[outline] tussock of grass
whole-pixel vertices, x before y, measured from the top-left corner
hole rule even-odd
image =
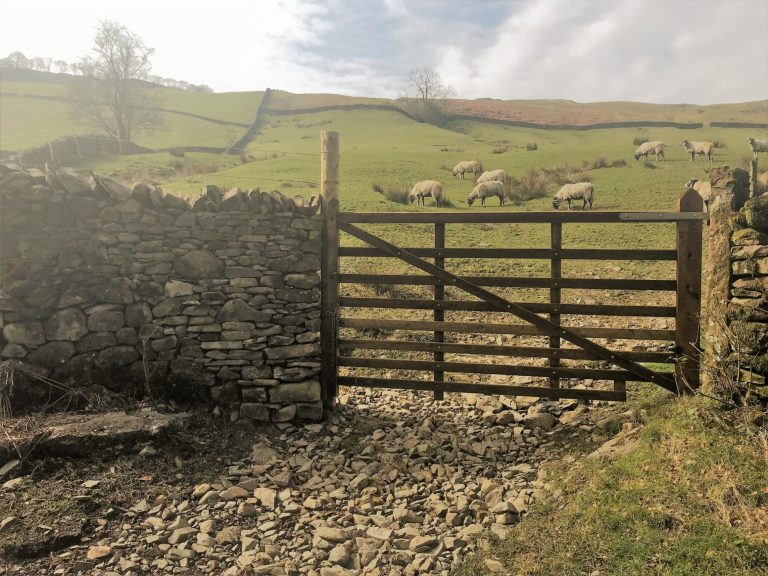
[[[638,146],[646,142],[648,142],[648,138],[646,137],[635,137],[633,140],[633,145]]]
[[[636,446],[612,462],[589,460],[554,464],[548,472],[555,491],[562,490],[561,497],[542,498],[505,540],[493,544],[489,553],[503,561],[511,574],[545,576],[583,575],[597,571],[601,574],[654,575],[768,575],[768,443],[766,433],[747,428],[739,419],[727,420],[710,401],[700,398],[664,399],[648,409],[653,417],[643,430]],[[465,576],[482,573],[482,558],[473,558],[458,571]]]

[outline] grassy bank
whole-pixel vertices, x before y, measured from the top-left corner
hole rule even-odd
[[[536,503],[531,513],[513,528],[507,539],[493,542],[486,555],[499,559],[511,574],[544,576],[591,575],[768,575],[768,446],[764,432],[761,437],[741,419],[730,420],[710,401],[698,397],[678,400],[660,396],[655,400],[638,403],[652,415],[636,443],[613,461],[580,458],[551,465],[547,473],[555,495]],[[474,557],[457,571],[462,576],[484,574],[484,557]]]

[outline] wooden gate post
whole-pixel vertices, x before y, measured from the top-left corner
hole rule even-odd
[[[321,189],[322,211],[324,219],[321,253],[321,384],[322,400],[326,406],[332,406],[337,395],[337,382],[338,370],[337,366],[338,312],[339,235],[338,224],[339,202],[339,132],[321,131]]]
[[[699,366],[700,362],[699,341],[701,301],[702,241],[702,220],[682,220],[677,222],[677,251],[676,274],[677,283],[676,304],[676,352],[678,356],[675,365],[675,378],[679,392],[698,388],[700,384]],[[703,199],[695,190],[689,189],[678,199],[676,207],[678,212],[703,212]]]
[[[550,290],[550,303],[558,306],[561,302],[561,290],[558,282],[561,278],[562,268],[561,252],[562,246],[562,224],[559,222],[551,222],[551,241],[552,257],[550,263],[550,275],[553,281],[553,286]],[[561,341],[559,336],[549,336],[549,346],[552,350],[561,348]],[[552,388],[560,388],[560,378],[557,376],[550,376],[548,385]],[[561,316],[559,312],[552,312],[549,317],[551,322],[559,325],[561,321]],[[556,368],[560,366],[560,360],[553,355],[549,360],[549,367]],[[551,399],[557,399],[558,395],[552,394]]]

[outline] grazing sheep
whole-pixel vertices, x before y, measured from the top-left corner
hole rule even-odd
[[[485,201],[487,197],[499,196],[500,205],[504,205],[504,198],[505,188],[503,182],[492,180],[478,183],[467,198],[467,202],[469,206],[472,206],[473,202],[479,198],[481,202],[481,206],[485,206]]]
[[[593,208],[594,198],[594,188],[591,182],[581,182],[572,184],[565,184],[555,195],[552,202],[554,209],[558,210],[560,202],[568,202],[568,210],[571,210],[571,202],[574,200],[583,199],[583,204],[582,209],[584,210]]]
[[[692,188],[701,196],[704,202],[705,210],[708,210],[708,206],[712,198],[712,190],[710,181],[702,181],[695,179],[690,179],[685,186],[686,190]]]
[[[482,165],[479,161],[475,160],[471,160],[469,161],[464,161],[460,162],[453,168],[452,173],[454,177],[460,174],[462,179],[464,179],[464,173],[473,173],[476,179],[483,171]]]
[[[443,190],[441,182],[430,180],[426,181],[422,181],[415,184],[409,195],[410,202],[413,203],[415,199],[418,204],[425,205],[425,198],[430,197],[434,198],[437,206],[442,206]]]
[[[768,152],[768,140],[759,140],[752,137],[748,138],[748,142],[753,153],[753,158],[757,160],[757,154],[761,152]]]
[[[642,155],[647,162],[648,154],[652,153],[656,155],[656,162],[660,158],[665,161],[664,150],[665,144],[660,141],[654,141],[652,142],[646,142],[641,144],[636,150],[634,154],[635,159],[638,160]]]
[[[695,161],[695,155],[707,155],[708,161],[713,162],[712,158],[714,150],[714,143],[706,141],[689,141],[686,139],[681,143],[686,151],[691,154],[691,161]]]
[[[510,183],[510,178],[506,170],[500,169],[493,170],[484,172],[477,178],[476,183],[477,184],[484,182],[495,181],[502,182],[506,191],[510,190],[509,189]]]

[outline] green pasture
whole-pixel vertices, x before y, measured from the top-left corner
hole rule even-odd
[[[516,179],[532,168],[552,168],[566,164],[577,166],[603,158],[609,162],[624,160],[627,166],[587,170],[596,188],[596,210],[672,210],[688,178],[706,179],[711,166],[743,165],[750,155],[746,139],[752,132],[740,129],[611,129],[580,131],[526,129],[479,122],[459,122],[449,130],[415,122],[396,112],[356,110],[290,115],[267,115],[263,129],[247,148],[248,162],[211,174],[194,174],[169,183],[167,187],[187,195],[196,196],[203,184],[213,182],[226,187],[276,189],[289,196],[298,194],[308,197],[319,192],[319,135],[321,130],[338,130],[341,144],[340,195],[342,211],[408,211],[441,210],[433,206],[408,206],[392,202],[372,189],[372,184],[410,188],[417,180],[440,179],[453,210],[489,211],[552,210],[550,195],[518,205],[509,203],[500,208],[494,199],[484,208],[465,204],[474,183],[452,177],[450,170],[461,159],[480,159],[487,169],[504,168]],[[667,224],[625,224],[617,225],[565,225],[563,242],[566,247],[639,248],[673,248],[675,226]],[[549,229],[542,225],[448,225],[446,243],[450,246],[475,246],[540,247],[549,242]],[[654,262],[636,263],[617,261],[594,262],[574,261],[564,263],[564,272],[669,278],[673,270],[670,264]],[[548,263],[541,261],[451,260],[448,264],[468,273],[500,273],[504,272],[547,273]],[[426,225],[372,226],[387,239],[413,246],[428,246],[432,241],[432,230]],[[668,142],[666,161],[648,163],[633,160],[635,136]],[[712,164],[700,158],[692,163],[680,144],[684,138],[695,140],[712,139],[722,143]],[[382,261],[355,262],[355,267],[378,267]],[[526,151],[527,143],[537,143],[538,151]],[[506,147],[508,151],[497,155],[491,151]],[[344,237],[344,243],[355,244],[356,240]],[[394,264],[395,270],[405,270],[407,266]]]
[[[263,92],[199,93],[167,88],[153,89],[157,107],[163,109],[159,114],[160,124],[151,132],[136,132],[134,140],[137,144],[152,148],[192,146],[227,147],[240,139],[249,125],[254,121],[258,107],[263,97]],[[93,134],[94,128],[78,120],[73,114],[65,79],[76,82],[77,78],[62,75],[59,81],[37,82],[0,81],[0,150],[16,150],[39,146],[57,138],[75,135]],[[189,116],[191,113],[202,118]]]

